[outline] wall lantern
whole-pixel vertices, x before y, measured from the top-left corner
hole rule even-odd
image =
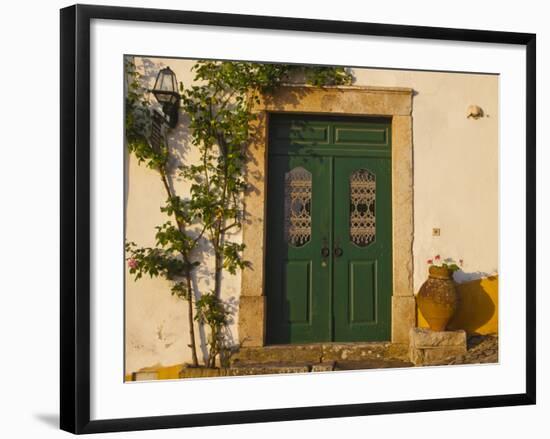
[[[159,71],[152,92],[157,100],[162,106],[162,110],[166,117],[166,122],[172,129],[177,125],[180,99],[180,96],[177,90],[177,82],[175,73],[168,67],[167,67]]]

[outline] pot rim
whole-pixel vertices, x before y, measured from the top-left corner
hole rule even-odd
[[[448,268],[443,266],[439,266],[431,265],[429,268],[429,276],[433,278],[448,279],[453,279],[453,271]]]

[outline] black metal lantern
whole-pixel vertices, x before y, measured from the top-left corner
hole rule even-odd
[[[167,67],[159,71],[152,92],[157,100],[162,106],[163,111],[167,118],[167,122],[170,127],[173,128],[177,125],[179,108],[180,96],[177,89],[177,81],[175,73],[168,67]]]

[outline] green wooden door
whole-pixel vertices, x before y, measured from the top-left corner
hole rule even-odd
[[[389,121],[359,118],[272,115],[270,123],[268,170],[266,261],[267,342],[271,344],[341,341],[381,341],[390,339],[392,275],[391,263],[391,133]]]

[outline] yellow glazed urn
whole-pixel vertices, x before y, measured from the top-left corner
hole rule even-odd
[[[446,267],[430,266],[428,278],[421,287],[416,298],[420,311],[428,323],[430,328],[435,331],[444,331],[448,323],[453,316],[458,306],[458,295],[452,275],[452,271]]]

